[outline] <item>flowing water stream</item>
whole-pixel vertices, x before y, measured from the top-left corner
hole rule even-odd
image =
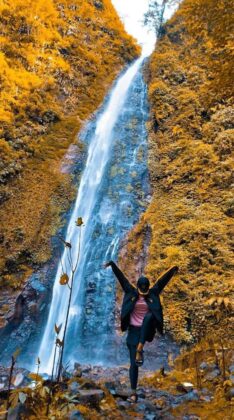
[[[110,259],[117,260],[119,245],[124,236],[137,221],[145,205],[144,198],[148,194],[147,171],[147,138],[145,124],[148,114],[148,109],[146,89],[142,74],[142,64],[145,56],[141,56],[119,77],[105,103],[95,119],[88,123],[81,137],[88,147],[86,164],[82,174],[74,209],[69,222],[66,234],[66,240],[72,243],[71,253],[74,260],[77,252],[79,230],[75,222],[80,215],[84,222],[81,239],[81,255],[74,281],[74,286],[65,349],[65,360],[71,362],[76,361],[89,363],[108,362],[116,362],[118,352],[110,352],[110,344],[114,348],[115,339],[114,322],[116,281],[110,269],[105,271],[102,267],[103,262]],[[40,347],[39,354],[42,364],[42,371],[50,373],[52,368],[53,348],[55,339],[54,324],[64,324],[69,292],[68,287],[59,285],[62,267],[70,274],[68,255],[64,250],[61,263],[58,267],[53,289],[53,294],[47,321]],[[104,350],[108,347],[109,351]]]

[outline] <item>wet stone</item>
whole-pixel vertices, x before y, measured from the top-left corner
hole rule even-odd
[[[145,411],[146,409],[146,407],[144,403],[138,403],[137,407],[139,411]]]
[[[126,391],[121,389],[120,390],[118,389],[114,389],[116,390],[112,390],[111,393],[114,397],[121,397],[123,399],[127,399],[129,395],[130,394]]]
[[[217,364],[213,363],[211,364],[207,364],[206,370],[207,369],[209,371],[214,371],[212,370],[218,369]]]
[[[187,382],[183,382],[183,383],[178,384],[176,388],[177,388],[177,390],[181,392],[185,392],[187,393],[193,390],[194,386],[192,383]]]
[[[200,400],[205,402],[209,402],[213,399],[209,396],[207,395],[201,395],[200,398]]]
[[[229,366],[229,371],[234,374],[234,364],[233,364]]]
[[[25,377],[22,373],[18,373],[15,377],[13,381],[13,385],[16,387],[17,387],[22,384],[25,378]]]
[[[84,366],[86,367],[82,367],[82,373],[89,373],[91,370],[91,366]]]
[[[205,378],[207,381],[211,381],[218,377],[220,374],[220,370],[216,368],[217,369],[215,369],[207,374],[205,377]]]
[[[73,383],[69,384],[68,388],[71,393],[75,394],[79,391],[80,385],[78,382],[71,382]]]
[[[115,382],[117,381],[108,381],[104,383],[104,385],[108,390],[112,390],[115,391],[116,385],[119,385]]]
[[[79,411],[77,410],[73,410],[75,411],[72,411],[69,417],[69,420],[82,420],[83,418],[83,417]]]
[[[79,399],[82,403],[96,403],[100,401],[104,398],[104,393],[102,390],[98,389],[90,389],[86,390],[80,389],[77,395]]]
[[[129,404],[131,404],[125,401],[124,401],[121,400],[117,402],[118,404],[119,409],[125,410],[129,408]]]
[[[145,420],[155,420],[160,419],[160,416],[154,413],[146,413],[144,417]]]
[[[143,400],[145,401],[140,401],[140,408],[141,406],[143,410],[144,408],[144,411],[149,412],[156,412],[156,408],[152,401],[150,401],[146,399]]]
[[[145,393],[143,391],[139,391],[138,393],[138,397],[142,399],[145,399],[146,397]]]
[[[206,362],[202,362],[200,365],[200,369],[203,370],[207,369],[208,368],[208,364]]]
[[[179,404],[183,403],[187,401],[197,401],[199,400],[199,396],[197,390],[194,390],[190,392],[185,394],[178,397],[177,398],[176,404],[179,403]]]

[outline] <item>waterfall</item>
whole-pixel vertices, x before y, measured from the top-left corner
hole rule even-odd
[[[135,163],[138,157],[144,152],[142,145],[146,138],[146,134],[144,125],[147,114],[145,108],[146,89],[142,76],[139,72],[144,58],[143,54],[118,78],[103,109],[99,114],[97,120],[89,133],[88,140],[88,148],[86,164],[82,174],[74,209],[69,222],[66,234],[66,240],[72,244],[71,254],[74,260],[77,252],[78,235],[79,231],[75,222],[80,215],[84,222],[80,244],[81,248],[81,255],[74,281],[72,301],[65,347],[65,360],[94,360],[94,354],[91,349],[95,346],[95,358],[103,359],[102,352],[106,336],[105,332],[109,332],[109,337],[113,335],[113,311],[115,299],[115,287],[113,283],[113,276],[109,270],[103,270],[100,264],[106,260],[116,258],[119,242],[123,236],[137,220],[140,204],[137,211],[128,196],[135,195],[133,200],[143,201],[130,182],[140,185],[146,173],[146,158],[139,160],[140,174],[136,172]],[[43,336],[40,344],[39,355],[41,362],[41,371],[51,374],[55,336],[54,325],[64,324],[66,314],[69,291],[67,286],[61,286],[59,280],[62,273],[61,263],[59,264],[54,282],[52,298],[48,317]],[[61,258],[63,269],[70,275],[68,258],[65,250]],[[130,90],[133,97],[137,101],[133,108],[128,98]],[[124,177],[125,182],[122,194],[119,184]],[[121,166],[127,154],[128,164]],[[114,219],[122,216],[121,227],[118,220]],[[126,116],[132,109],[129,118],[126,124]],[[108,185],[108,179],[112,179],[112,185]],[[129,137],[129,148],[125,141]]]

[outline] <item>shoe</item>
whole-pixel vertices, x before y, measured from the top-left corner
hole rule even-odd
[[[137,350],[137,353],[140,354],[140,359],[135,359],[135,364],[138,366],[142,366],[144,362],[144,354],[143,356],[144,351],[142,350]]]
[[[128,397],[126,401],[130,402],[131,403],[136,403],[138,400],[138,395],[135,393],[132,394]]]

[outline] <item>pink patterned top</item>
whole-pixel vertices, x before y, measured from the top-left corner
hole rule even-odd
[[[137,301],[136,302],[134,309],[131,314],[130,317],[130,325],[136,326],[140,326],[142,325],[145,314],[149,312],[149,309],[147,304],[143,296],[139,295],[139,297]]]

